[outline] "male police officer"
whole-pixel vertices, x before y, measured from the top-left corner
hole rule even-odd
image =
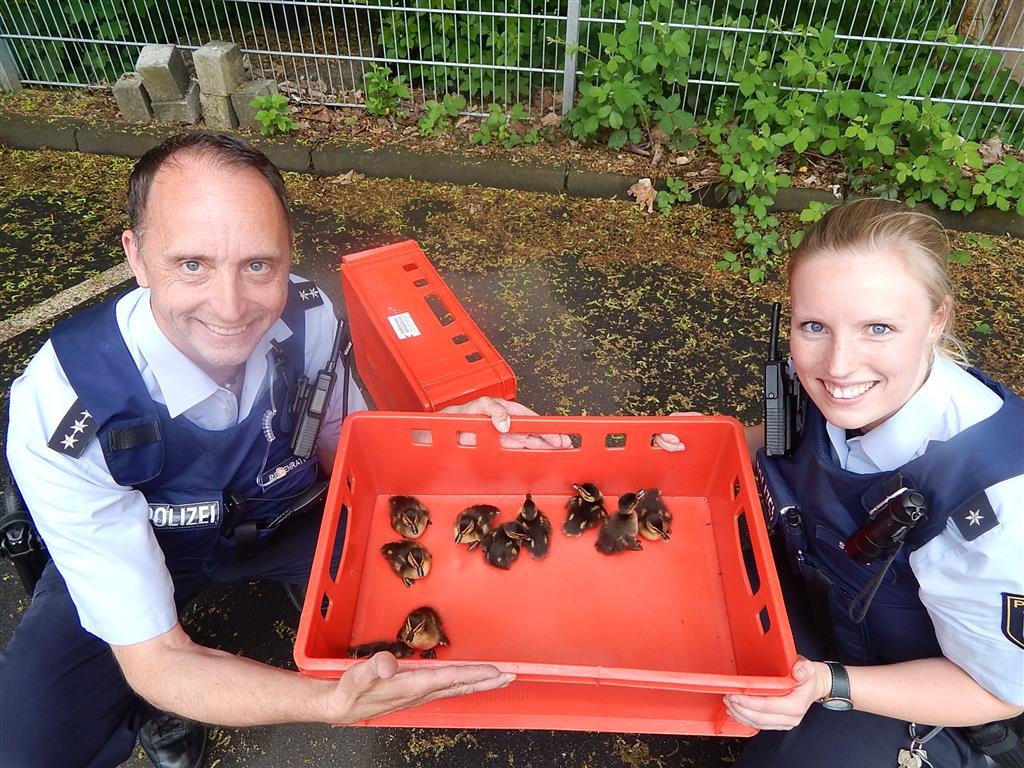
[[[293,722],[350,723],[435,699],[503,687],[513,678],[488,665],[444,666],[428,670],[399,671],[394,656],[384,653],[354,667],[337,682],[318,680],[201,646],[177,623],[178,609],[211,582],[264,577],[302,586],[308,577],[320,514],[294,514],[283,524],[273,523],[287,509],[315,505],[316,461],[296,459],[289,447],[288,382],[324,367],[336,326],[331,304],[314,285],[291,276],[292,226],[281,176],[263,155],[235,139],[205,132],[174,136],[141,158],[129,180],[129,221],[121,242],[140,288],[61,324],[12,389],[8,452],[10,465],[52,558],[17,629],[0,659],[0,764],[7,766],[114,766],[129,758],[141,726],[146,751],[158,766],[200,766],[205,738],[203,727],[157,713],[170,712],[197,721],[236,726]],[[342,405],[338,386],[321,433],[319,463],[329,473],[340,429]],[[511,415],[531,412],[516,403],[483,398],[453,410],[488,414],[498,429],[507,432]],[[348,409],[366,407],[353,386]]]

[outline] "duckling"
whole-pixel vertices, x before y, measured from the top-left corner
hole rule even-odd
[[[368,658],[381,651],[386,651],[391,653],[398,658],[407,658],[413,655],[414,649],[400,641],[374,641],[350,647],[347,652],[349,658]]]
[[[512,521],[501,524],[490,531],[481,542],[485,560],[490,564],[501,569],[508,570],[518,557],[522,543],[526,537],[526,533],[521,523],[517,521]]]
[[[414,496],[396,495],[389,498],[389,504],[392,526],[395,531],[404,537],[412,539],[419,537],[431,523],[428,509]]]
[[[467,543],[469,552],[475,550],[480,544],[482,540],[491,529],[494,518],[498,515],[500,510],[495,506],[487,504],[476,504],[466,509],[459,514],[455,522],[454,529],[455,543]]]
[[[627,550],[639,550],[643,548],[641,542],[637,539],[638,527],[637,506],[645,491],[640,492],[623,494],[618,501],[618,512],[610,516],[604,521],[595,546],[600,551],[606,554],[613,554]]]
[[[639,530],[639,534],[648,540],[655,541],[661,539],[668,541],[670,537],[673,517],[666,505],[658,488],[645,489],[637,505],[637,511]]]
[[[439,616],[431,607],[423,606],[412,611],[407,617],[404,624],[398,633],[397,638],[411,649],[419,650],[422,658],[436,658],[436,646],[448,646],[449,640],[443,630]]]
[[[525,534],[524,542],[529,553],[536,559],[543,559],[549,553],[551,529],[552,530],[551,522],[543,512],[539,510],[530,493],[527,493],[524,501],[517,515],[516,521],[520,524]]]
[[[568,536],[576,537],[581,535],[582,531],[599,526],[607,516],[607,512],[604,506],[603,496],[597,486],[592,483],[574,484],[572,486],[576,493],[566,504],[567,517],[562,527],[563,532]]]
[[[426,548],[412,541],[404,540],[383,545],[380,550],[397,575],[401,578],[406,587],[411,586],[413,582],[427,575],[430,571],[432,560],[432,555]]]

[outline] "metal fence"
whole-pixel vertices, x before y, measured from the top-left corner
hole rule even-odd
[[[105,87],[130,70],[145,43],[173,43],[192,50],[213,39],[236,41],[247,54],[254,76],[274,78],[296,102],[359,107],[366,71],[376,66],[388,66],[393,77],[403,77],[419,99],[436,99],[451,91],[465,94],[473,111],[494,103],[522,102],[536,112],[569,108],[588,61],[602,56],[602,34],[619,30],[633,13],[645,30],[657,25],[688,32],[692,59],[685,88],[686,103],[710,109],[715,97],[738,98],[736,73],[765,51],[772,60],[795,41],[829,24],[852,62],[845,74],[852,79],[866,56],[885,61],[896,73],[910,73],[914,82],[901,97],[949,104],[964,136],[982,137],[995,130],[1017,139],[1024,129],[1024,0],[962,0],[955,4],[914,0],[713,0],[638,0],[634,3],[609,0],[252,0],[0,0],[0,38],[6,39],[26,85]]]

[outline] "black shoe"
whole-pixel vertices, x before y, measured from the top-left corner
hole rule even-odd
[[[139,732],[139,741],[144,751],[156,768],[201,768],[205,763],[205,752],[207,736],[207,728],[203,724],[163,712],[145,724]]]

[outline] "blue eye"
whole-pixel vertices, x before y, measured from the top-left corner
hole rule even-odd
[[[810,333],[820,333],[824,331],[824,327],[821,323],[814,321],[810,321],[805,323],[801,326],[804,331]]]
[[[198,272],[201,267],[200,263],[195,260],[187,260],[183,264],[185,271],[193,273]]]
[[[889,326],[885,324],[878,323],[869,325],[869,334],[877,336],[885,335],[891,330]]]
[[[250,269],[255,272],[262,272],[266,270],[267,266],[266,262],[261,261],[257,261],[250,264]]]

